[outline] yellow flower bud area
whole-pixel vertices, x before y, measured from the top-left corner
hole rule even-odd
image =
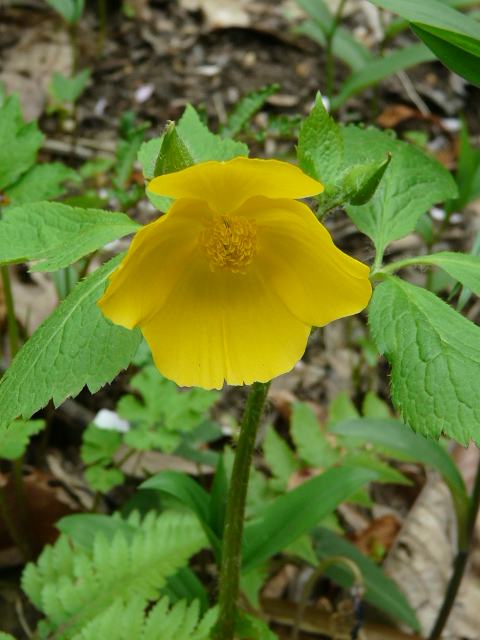
[[[245,274],[252,261],[259,249],[257,235],[258,226],[255,220],[240,216],[235,216],[228,214],[221,215],[215,214],[212,221],[204,222],[205,227],[199,235],[199,245],[207,260],[211,271],[218,269]]]

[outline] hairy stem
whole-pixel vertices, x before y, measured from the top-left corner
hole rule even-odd
[[[459,544],[459,549],[454,561],[453,572],[448,585],[443,602],[434,626],[429,636],[428,640],[439,640],[454,604],[465,570],[474,533],[475,525],[479,510],[480,504],[480,457],[479,457],[474,485],[473,487],[468,518],[465,527],[465,532],[460,532],[459,539],[465,541],[464,544]]]
[[[238,442],[228,495],[222,546],[222,557],[220,575],[219,616],[215,633],[216,640],[233,640],[238,597],[241,566],[242,539],[246,499],[250,468],[254,450],[257,430],[270,383],[254,383],[251,388],[241,426],[241,430]]]

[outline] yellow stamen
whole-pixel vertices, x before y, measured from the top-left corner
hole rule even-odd
[[[199,235],[199,244],[207,259],[212,273],[216,269],[229,270],[235,273],[246,273],[254,257],[258,253],[257,226],[255,219],[248,219],[242,216],[222,215],[215,214],[213,220],[204,223],[206,227]]]

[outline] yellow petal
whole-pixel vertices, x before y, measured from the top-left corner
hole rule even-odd
[[[323,189],[323,185],[302,172],[298,167],[282,161],[272,160],[251,159],[243,157],[237,157],[226,162],[211,161],[198,164],[178,172],[166,174],[153,179],[147,188],[155,194],[177,198],[196,198],[207,201],[215,212],[221,214],[228,213],[240,206],[244,201],[253,196],[261,195],[271,198],[287,198],[296,199],[319,194]]]
[[[334,245],[330,235],[305,204],[290,200],[268,200],[264,198],[256,198],[249,201],[239,210],[238,214],[255,217],[259,228],[258,235],[259,249],[255,264],[256,268],[268,279],[278,295],[289,309],[303,322],[316,326],[322,326],[335,319],[357,313],[366,307],[371,296],[371,285],[368,279],[369,268],[341,251]]]
[[[298,320],[285,306],[258,270],[250,269],[246,275],[227,271],[211,272],[206,261],[201,255],[197,255],[177,282],[164,306],[150,322],[141,329],[152,351],[155,363],[160,372],[181,386],[198,386],[208,389],[221,388],[224,382],[235,385],[249,384],[255,381],[266,381],[291,369],[303,355],[311,326]]]
[[[134,237],[127,255],[122,262],[118,270],[111,275],[109,284],[105,293],[98,303],[104,315],[116,323],[129,328],[133,328],[147,322],[162,307],[179,278],[192,259],[192,255],[198,252],[198,235],[203,228],[202,219],[212,217],[212,212],[203,201],[182,200],[173,203],[167,214],[156,221],[143,227]]]

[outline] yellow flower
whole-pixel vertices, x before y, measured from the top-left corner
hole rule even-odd
[[[224,382],[235,385],[264,382],[291,369],[303,355],[312,326],[322,326],[335,319],[357,313],[366,306],[371,295],[368,267],[348,256],[335,247],[328,232],[306,205],[295,200],[320,193],[324,187],[290,163],[237,157],[227,162],[210,161],[152,179],[148,188],[153,193],[175,198],[166,215],[137,231],[127,255],[116,272],[112,274],[108,288],[98,304],[107,318],[128,328],[140,327],[160,372],[182,386],[221,388]]]

